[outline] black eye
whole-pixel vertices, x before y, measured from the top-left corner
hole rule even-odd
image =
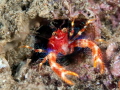
[[[68,32],[68,29],[67,28],[63,28],[62,30],[64,33]]]
[[[55,32],[52,33],[53,36],[57,36],[57,33]]]

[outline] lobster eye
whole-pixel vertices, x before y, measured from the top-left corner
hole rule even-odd
[[[68,30],[67,28],[64,28],[63,27],[62,32],[66,33]]]
[[[55,36],[58,34],[55,32],[53,32],[52,35]]]

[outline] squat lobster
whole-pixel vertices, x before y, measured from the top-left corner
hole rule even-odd
[[[71,40],[67,37],[70,36],[72,36],[74,32],[75,31],[71,30],[70,33],[67,32],[70,31],[66,28],[62,28],[64,29],[58,29],[55,31],[53,33],[51,37],[50,39],[49,37],[48,47],[47,51],[45,51],[41,49],[35,49],[26,45],[27,46],[22,46],[30,49],[32,49],[36,52],[47,52],[48,54],[39,65],[40,65],[40,69],[42,65],[42,64],[46,62],[46,60],[48,60],[51,68],[60,78],[68,84],[70,85],[74,85],[74,83],[68,79],[67,79],[65,75],[72,75],[78,77],[80,76],[77,73],[70,71],[67,70],[56,62],[57,54],[60,53],[64,54],[64,55],[72,53],[74,51],[74,47],[80,47],[84,48],[87,47],[91,49],[92,51],[93,59],[94,63],[93,65],[95,69],[99,64],[100,68],[100,73],[103,73],[104,71],[105,66],[103,61],[102,60],[102,53],[100,49],[95,43],[90,40],[85,39]],[[86,24],[82,30],[80,30],[76,36],[73,37],[76,38],[82,34],[82,32],[84,32],[88,24],[89,24],[95,19],[91,19],[87,21]],[[72,21],[72,29],[74,29],[73,26],[74,28],[74,21]],[[71,34],[69,35],[67,34]]]

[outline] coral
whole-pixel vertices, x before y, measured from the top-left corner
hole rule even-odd
[[[114,75],[116,77],[120,77],[120,54],[116,55],[113,62],[111,66],[111,71],[113,76]]]

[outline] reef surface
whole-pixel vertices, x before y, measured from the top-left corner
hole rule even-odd
[[[120,0],[0,0],[0,90],[120,90]],[[76,54],[65,56],[62,61],[67,60],[69,64],[67,66],[64,61],[63,66],[67,69],[75,72],[79,74],[80,78],[72,77],[67,77],[76,83],[74,86],[71,86],[62,81],[51,69],[49,65],[43,65],[40,71],[38,71],[38,65],[37,61],[32,60],[36,57],[31,57],[33,53],[31,49],[21,48],[21,46],[28,45],[34,47],[36,40],[35,36],[37,30],[43,26],[48,25],[52,20],[59,19],[69,19],[73,17],[77,17],[76,20],[87,19],[91,19],[95,18],[97,20],[91,24],[87,29],[84,34],[85,38],[93,40],[101,49],[103,53],[103,57],[106,67],[104,74],[100,74],[98,69],[94,69],[92,62],[91,50],[87,49],[82,50],[83,52],[80,51]],[[47,38],[50,36],[46,32],[39,35],[41,35]],[[75,22],[78,24],[80,22]]]

